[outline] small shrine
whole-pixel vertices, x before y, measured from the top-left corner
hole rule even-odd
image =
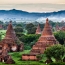
[[[65,31],[65,27],[64,25],[61,29],[61,31]]]
[[[41,29],[39,23],[36,30],[36,33],[34,34],[41,34]]]
[[[60,31],[60,28],[57,24],[55,29],[57,30],[55,31]]]

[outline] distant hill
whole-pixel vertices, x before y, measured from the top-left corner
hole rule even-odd
[[[16,20],[21,20],[25,21],[30,20],[34,20],[39,21],[43,20],[48,17],[49,18],[52,20],[56,21],[54,20],[56,19],[60,19],[60,18],[65,20],[65,10],[63,10],[55,12],[44,13],[40,13],[32,12],[32,13],[20,10],[13,9],[11,10],[0,10],[0,20],[5,20],[9,19]],[[51,18],[52,18],[53,19],[51,19]]]

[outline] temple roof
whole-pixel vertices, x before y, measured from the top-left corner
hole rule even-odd
[[[17,38],[14,30],[12,25],[12,21],[11,20],[7,28],[5,39],[11,39],[16,40],[16,38]]]
[[[44,28],[42,32],[42,35],[52,35],[52,29],[49,22],[48,18],[47,17],[46,22]]]

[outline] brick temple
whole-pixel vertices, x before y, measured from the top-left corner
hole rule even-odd
[[[4,44],[0,43],[0,62],[5,62],[7,64],[14,64],[15,63],[11,56],[8,54],[8,48],[6,48],[4,47],[8,44]]]
[[[60,31],[60,26],[59,28],[58,23],[55,28],[57,30],[55,31]]]
[[[16,36],[15,32],[12,25],[12,21],[10,21],[10,22],[7,29],[5,37],[0,43],[2,43],[4,45],[5,43],[5,48],[9,49],[7,50],[10,51],[22,51],[23,49],[23,43],[21,41],[21,44]]]
[[[41,29],[39,23],[36,30],[36,33],[34,34],[41,34]]]
[[[57,41],[54,36],[52,32],[52,29],[49,23],[48,17],[46,20],[46,23],[42,32],[41,36],[35,44],[35,46],[34,44],[30,53],[31,54],[40,54],[45,53],[43,52],[47,49],[46,48],[55,44],[57,44]]]
[[[61,29],[61,31],[65,31],[65,27],[64,25]]]

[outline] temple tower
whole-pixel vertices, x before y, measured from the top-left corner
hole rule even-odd
[[[6,35],[4,39],[6,39],[15,40],[13,41],[17,40],[17,38],[14,30],[12,25],[12,21],[11,20],[7,28]]]
[[[9,25],[8,25],[5,37],[0,43],[4,44],[2,45],[6,44],[5,47],[6,48],[10,49],[8,50],[11,51],[22,51],[23,49],[23,43],[19,41],[19,40],[16,36],[15,32],[12,25],[12,21],[10,21]],[[7,45],[8,45],[8,46],[7,47]],[[20,50],[20,48],[21,48],[21,49]]]
[[[45,52],[43,51],[45,51],[47,47],[51,46],[57,43],[57,42],[52,32],[52,29],[49,23],[48,18],[46,19],[46,23],[43,30],[41,35],[37,42],[36,41],[35,46],[34,44],[30,53],[31,54],[41,54]]]
[[[36,34],[41,34],[41,29],[39,23],[36,30]]]

